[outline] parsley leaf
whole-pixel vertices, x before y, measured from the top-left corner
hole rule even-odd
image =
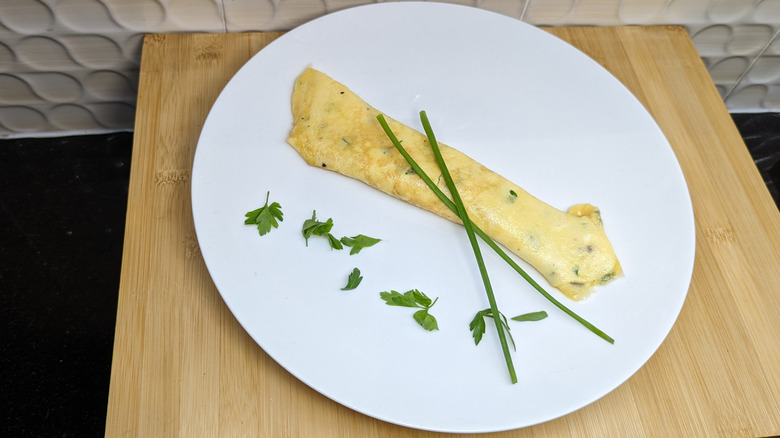
[[[479,344],[485,332],[486,328],[485,317],[493,318],[492,309],[488,308],[478,312],[470,323],[469,328],[475,341],[475,345]],[[538,321],[547,317],[548,315],[546,311],[540,311],[536,312],[530,312],[510,318],[515,321]],[[505,316],[501,313],[501,324],[505,327],[514,348],[514,341],[509,330],[508,322]]]
[[[312,218],[304,221],[302,228],[302,233],[306,242],[306,246],[308,246],[308,239],[312,236],[323,236],[327,238],[332,249],[342,250],[343,248],[341,242],[330,233],[333,226],[333,222],[332,218],[328,218],[325,222],[318,221],[316,215],[316,210],[313,210]]]
[[[352,290],[356,288],[361,282],[364,277],[360,275],[360,271],[358,268],[354,268],[352,272],[349,274],[346,286],[340,289],[343,290]]]
[[[245,215],[246,219],[244,224],[249,225],[256,225],[259,233],[262,236],[270,232],[272,228],[278,228],[278,222],[283,221],[283,214],[280,203],[274,202],[269,205],[270,191],[267,193],[265,205],[258,209],[246,213]]]
[[[485,310],[478,312],[470,323],[469,328],[475,341],[475,345],[479,344],[486,330],[486,326],[484,316]]]
[[[404,294],[403,294],[393,290],[389,292],[380,292],[380,297],[385,301],[387,305],[396,306],[412,307],[416,307],[413,295],[413,291],[409,291]]]
[[[341,250],[343,249],[343,246],[340,240],[330,233],[327,233],[327,237],[330,245],[332,249]]]
[[[547,317],[548,315],[546,311],[538,311],[536,312],[531,312],[519,315],[511,318],[512,320],[519,321],[538,321],[543,319]]]
[[[418,307],[415,298],[413,289],[403,294],[393,290],[389,292],[381,292],[380,297],[385,301],[387,305],[395,306],[412,307]]]
[[[402,294],[393,290],[389,292],[380,292],[380,297],[385,301],[387,305],[416,308],[422,309],[414,312],[413,317],[424,329],[429,331],[438,330],[438,326],[437,321],[434,316],[429,313],[430,308],[435,304],[438,298],[432,300],[424,293],[416,289],[413,289]]]
[[[478,312],[470,323],[469,326],[476,345],[479,344],[485,332],[486,326],[485,319],[486,317],[493,318],[492,308],[488,308]],[[506,317],[499,312],[500,317],[499,320],[504,328],[512,344],[513,349],[515,349],[515,343],[511,334]]]
[[[351,248],[350,255],[358,254],[363,248],[372,246],[377,243],[381,241],[381,239],[378,239],[363,235],[364,234],[360,234],[352,237],[342,237],[340,241],[346,246]]]
[[[425,330],[429,331],[438,330],[438,325],[436,320],[434,316],[429,313],[428,308],[423,310],[419,310],[414,313],[413,317]]]

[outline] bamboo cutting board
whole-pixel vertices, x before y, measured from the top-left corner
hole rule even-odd
[[[277,33],[245,33],[239,34],[147,35],[143,46],[125,239],[106,430],[106,436],[225,436],[312,437],[372,436],[393,437],[460,436],[417,431],[375,420],[331,401],[291,376],[263,352],[241,327],[222,301],[202,261],[193,227],[190,200],[190,172],[198,137],[212,104],[235,72],[254,54],[281,34]],[[689,295],[672,333],[649,362],[624,384],[600,400],[570,415],[530,428],[480,436],[533,437],[586,436],[696,436],[752,437],[780,435],[780,216],[687,33],[680,27],[548,28],[595,59],[624,83],[651,112],[673,147],[689,185],[696,221],[696,259]],[[664,206],[648,206],[650,215]]]

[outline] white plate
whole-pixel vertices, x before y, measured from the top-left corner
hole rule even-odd
[[[671,148],[650,115],[618,81],[585,55],[545,32],[517,20],[475,8],[436,3],[378,3],[332,13],[289,32],[259,52],[230,81],[214,105],[202,131],[193,167],[192,198],[195,224],[202,254],[217,288],[239,322],[269,355],[304,383],[341,404],[379,419],[415,428],[452,432],[487,432],[524,427],[565,415],[599,399],[629,378],[651,357],[669,332],[684,302],[691,276],[694,254],[694,224],[687,186]],[[306,165],[285,140],[291,126],[290,97],[294,79],[310,64],[345,84],[379,110],[419,129],[418,111],[427,111],[439,140],[460,149],[559,209],[584,201],[598,205],[626,274],[582,303],[572,303],[550,287],[550,292],[616,339],[614,346],[600,339],[549,304],[485,247],[486,260],[501,311],[508,316],[545,309],[551,316],[543,321],[511,324],[517,350],[513,357],[520,381],[511,385],[493,328],[476,347],[467,326],[476,311],[489,307],[464,229],[350,179]],[[312,239],[306,248],[299,229],[315,208],[320,219],[333,218],[335,236],[364,234],[384,240],[354,256],[329,249],[325,241]],[[431,312],[439,319],[440,331],[426,332],[414,323],[411,309],[385,306],[378,292],[414,288],[440,299]],[[243,225],[244,213],[264,204],[266,192],[283,207],[284,219],[279,228],[261,238],[253,227]],[[361,270],[365,278],[356,291],[340,291],[354,266]]]

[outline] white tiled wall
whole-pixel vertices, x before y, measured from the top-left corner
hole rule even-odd
[[[142,37],[146,33],[177,32],[229,32],[287,30],[326,13],[379,0],[0,0],[0,138],[100,132],[132,129]],[[448,0],[448,2],[480,7],[520,19],[534,25],[562,26],[569,25],[680,24],[686,26],[729,110],[733,112],[780,112],[780,0]]]

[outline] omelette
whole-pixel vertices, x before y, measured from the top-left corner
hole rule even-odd
[[[515,184],[455,149],[439,142],[441,151],[472,222],[492,238],[532,266],[553,286],[573,300],[582,300],[591,294],[595,286],[607,283],[622,273],[621,266],[604,230],[599,209],[589,204],[578,204],[565,211],[558,210],[533,196]],[[461,220],[442,203],[395,148],[376,118],[380,112],[365,102],[345,86],[313,68],[308,68],[296,79],[292,99],[293,126],[287,141],[309,165],[336,172],[361,181],[385,193],[457,223]],[[408,152],[445,194],[449,193],[425,135],[385,115],[387,123]]]

